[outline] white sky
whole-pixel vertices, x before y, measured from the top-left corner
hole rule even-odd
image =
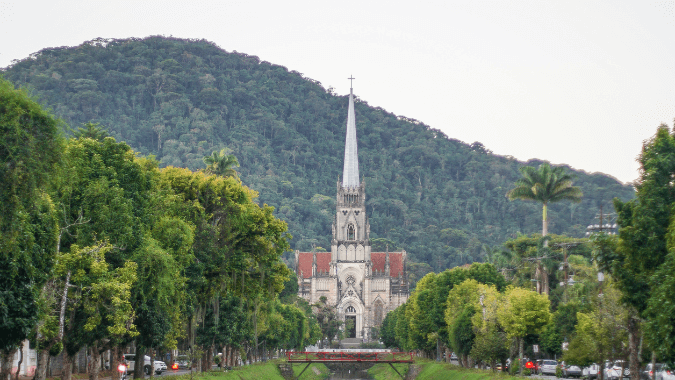
[[[0,1],[0,68],[45,47],[72,46],[97,37],[119,38],[161,35],[212,40],[227,51],[237,50],[299,72],[347,95],[350,74],[355,75],[354,92],[368,103],[423,122],[469,144],[477,140],[496,153],[522,159],[539,158],[592,172],[601,171],[628,183],[638,177],[636,158],[643,140],[651,138],[660,122],[672,125],[675,114],[675,1],[666,1],[462,1],[182,1],[60,1]]]

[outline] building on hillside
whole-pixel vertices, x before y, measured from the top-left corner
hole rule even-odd
[[[337,195],[336,212],[332,227],[331,252],[295,252],[296,263],[299,285],[298,295],[312,303],[318,302],[322,296],[326,297],[329,304],[336,307],[339,318],[345,322],[345,337],[369,340],[371,328],[380,326],[386,314],[407,301],[409,293],[406,265],[406,254],[404,250],[397,252],[371,252],[370,227],[366,213],[366,199],[365,184],[359,180],[359,173],[353,92],[350,88],[344,163],[342,182],[337,182]]]

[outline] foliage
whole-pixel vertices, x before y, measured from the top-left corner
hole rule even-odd
[[[675,137],[667,125],[660,125],[654,137],[644,143],[639,159],[641,176],[636,185],[636,199],[626,202],[615,198],[614,204],[618,213],[619,235],[618,241],[607,238],[597,239],[598,257],[604,270],[608,270],[616,280],[617,287],[621,290],[623,302],[635,308],[641,317],[646,320],[647,331],[646,340],[663,360],[675,362],[675,331],[672,326],[672,271],[673,241],[672,237],[673,213],[675,209],[675,189],[672,184],[675,173]],[[637,347],[631,341],[633,363],[637,357]],[[632,334],[637,334],[636,321],[630,325]],[[631,363],[631,371],[636,370],[637,364]]]
[[[341,174],[344,145],[344,126],[348,102],[347,96],[338,96],[317,82],[288,69],[242,53],[224,51],[208,41],[157,37],[138,39],[98,39],[73,47],[43,49],[3,70],[5,78],[29,88],[71,126],[90,122],[108,126],[110,135],[129,144],[143,155],[156,155],[162,167],[204,168],[202,157],[229,147],[240,163],[238,171],[243,182],[260,193],[257,203],[272,205],[293,235],[292,249],[310,250],[312,245],[329,247],[336,178]],[[535,167],[543,163],[537,159],[524,163],[508,157],[494,155],[479,143],[465,144],[417,120],[393,114],[357,98],[355,106],[359,140],[359,159],[368,194],[368,211],[372,239],[384,238],[407,250],[410,260],[426,264],[436,271],[484,259],[483,244],[492,246],[523,233],[541,231],[536,203],[507,201],[504,195],[520,177],[519,166]],[[580,238],[601,204],[616,196],[625,201],[633,198],[633,189],[608,176],[575,171],[576,183],[586,195],[581,204],[555,203],[548,209],[550,231]],[[425,269],[416,274],[415,281],[425,275]]]
[[[39,291],[46,282],[53,263],[58,231],[55,208],[51,198],[44,190],[55,163],[60,159],[61,141],[58,137],[58,121],[23,91],[14,89],[12,84],[0,77],[0,283],[0,350],[9,350],[15,348],[26,337],[38,318],[38,301]]]
[[[625,357],[628,337],[627,326],[629,314],[625,306],[621,304],[620,298],[621,294],[616,288],[614,284],[610,281],[607,285],[602,297],[598,297],[596,307],[591,312],[577,312],[576,334],[570,342],[568,350],[564,354],[564,360],[569,363],[583,366],[593,363],[602,363],[606,360],[613,360]]]
[[[581,201],[583,193],[579,187],[572,186],[572,182],[573,176],[567,173],[565,167],[556,167],[552,168],[547,162],[541,165],[536,169],[529,166],[524,166],[520,168],[521,173],[523,177],[519,179],[514,183],[515,187],[507,193],[507,197],[511,200],[519,199],[524,200],[531,200],[539,202],[543,204],[543,224],[542,235],[546,236],[548,232],[548,224],[547,209],[549,204],[559,202],[565,200],[569,200],[578,203]]]
[[[500,323],[510,338],[521,338],[528,334],[539,334],[548,323],[551,317],[549,309],[550,303],[547,297],[522,288],[510,287],[505,291],[503,307],[498,312],[498,318]]]
[[[666,261],[659,268],[652,278],[652,293],[647,306],[646,314],[649,318],[646,327],[646,333],[652,341],[660,343],[655,348],[657,355],[675,365],[675,303],[672,301],[675,300],[675,254],[672,250],[666,257]]]
[[[233,167],[239,167],[239,164],[235,156],[231,154],[229,154],[230,150],[222,149],[220,152],[213,152],[211,156],[204,157],[203,161],[207,166],[206,170],[208,173],[221,175],[233,177],[237,175],[237,174]]]
[[[321,331],[321,340],[327,339],[329,344],[332,345],[332,341],[336,336],[339,338],[343,322],[338,318],[337,311],[334,306],[330,305],[326,297],[322,296],[317,303],[313,304],[312,307],[316,309],[315,313],[318,324]]]

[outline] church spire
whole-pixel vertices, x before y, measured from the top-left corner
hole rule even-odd
[[[350,83],[350,91],[348,112],[346,138],[342,186],[345,188],[354,188],[359,186],[359,170],[358,163],[357,142],[354,109],[353,94],[353,90]],[[356,78],[350,77],[350,81]]]

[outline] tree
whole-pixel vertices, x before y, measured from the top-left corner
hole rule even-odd
[[[504,302],[498,312],[498,318],[499,322],[503,327],[509,338],[517,340],[519,348],[519,357],[522,362],[524,345],[524,337],[529,334],[539,334],[548,323],[551,317],[550,310],[550,302],[547,296],[521,288],[509,287],[506,291],[504,297]],[[522,365],[520,368],[522,373]]]
[[[100,123],[95,123],[87,122],[81,127],[73,131],[73,137],[76,139],[85,138],[89,138],[101,142],[107,137],[109,136],[105,128],[100,127]]]
[[[343,322],[338,319],[337,312],[333,306],[329,305],[326,297],[322,296],[317,303],[313,304],[312,307],[316,309],[316,316],[322,335],[321,340],[327,339],[329,342],[330,347],[334,338],[340,334],[340,330]]]
[[[11,356],[20,342],[26,338],[30,330],[34,328],[39,316],[37,304],[40,290],[47,281],[52,268],[58,231],[55,206],[46,191],[47,182],[61,156],[61,140],[58,134],[59,122],[23,91],[14,89],[12,84],[0,77],[0,358],[3,363],[0,378],[8,377]]]
[[[594,310],[587,312],[578,312],[576,316],[577,322],[575,327],[576,333],[570,342],[568,350],[564,352],[564,361],[583,366],[599,362],[600,368],[599,374],[601,374],[606,360],[625,359],[628,337],[628,324],[630,317],[630,313],[620,301],[621,294],[616,288],[613,281],[608,281],[602,296],[594,299]]]
[[[524,200],[530,200],[542,203],[543,207],[542,230],[542,236],[548,235],[548,221],[547,210],[549,204],[567,200],[575,202],[580,202],[583,194],[580,188],[572,185],[573,176],[567,173],[564,167],[551,167],[548,163],[544,163],[537,168],[526,166],[521,167],[520,171],[523,176],[514,183],[515,187],[507,193],[507,197],[511,200],[519,199]]]
[[[572,175],[568,174],[564,167],[556,167],[552,168],[548,163],[543,163],[536,169],[530,166],[524,166],[519,169],[523,176],[514,183],[515,187],[507,193],[507,197],[511,200],[519,199],[539,202],[543,204],[542,231],[542,238],[548,235],[548,204],[565,200],[569,200],[577,203],[581,201],[583,194],[580,188],[572,185]],[[548,286],[548,280],[545,270],[539,261],[537,269],[537,277],[539,281],[536,285],[539,292],[549,293]],[[544,239],[543,244],[544,251],[548,246],[548,241]]]
[[[239,167],[239,163],[234,155],[230,154],[231,150],[227,149],[221,149],[219,153],[215,151],[209,156],[204,157],[203,161],[207,166],[206,171],[209,173],[229,177],[237,177],[237,172],[232,168]]]
[[[619,235],[618,242],[604,237],[596,239],[600,262],[603,270],[610,272],[622,294],[622,301],[635,309],[641,318],[649,322],[647,342],[658,342],[653,349],[664,355],[665,360],[675,361],[673,346],[675,337],[670,318],[662,316],[667,311],[670,300],[667,295],[673,291],[666,291],[672,272],[667,274],[668,261],[673,252],[672,237],[672,225],[675,194],[672,179],[675,174],[675,138],[667,125],[660,125],[654,137],[644,143],[639,160],[640,166],[640,177],[636,184],[636,199],[625,203],[615,198],[614,205],[618,213]],[[637,317],[630,320],[629,327],[630,367],[632,380],[638,378],[639,359],[638,355],[640,335],[640,321]]]

